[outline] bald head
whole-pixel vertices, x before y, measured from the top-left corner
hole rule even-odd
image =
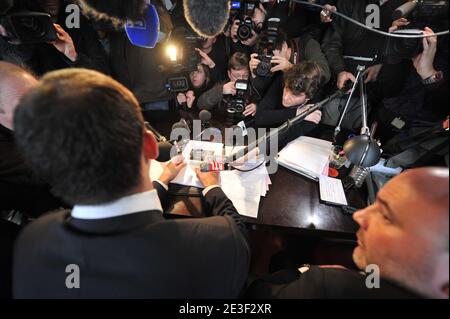
[[[13,130],[13,118],[14,112],[22,96],[26,94],[29,90],[37,84],[36,78],[25,70],[11,63],[0,61],[0,124],[9,129]]]
[[[438,168],[421,168],[407,171],[393,179],[379,191],[376,202],[369,207],[354,214],[354,219],[361,227],[357,234],[358,240],[358,246],[355,250],[353,255],[355,263],[362,269],[371,264],[379,265],[382,274],[385,278],[389,278],[425,296],[444,298],[448,298],[449,268],[449,173],[448,169]]]

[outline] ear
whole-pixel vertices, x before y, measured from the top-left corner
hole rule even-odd
[[[157,142],[155,136],[150,131],[146,130],[144,131],[143,148],[143,154],[147,160],[153,160],[159,157],[159,150]]]

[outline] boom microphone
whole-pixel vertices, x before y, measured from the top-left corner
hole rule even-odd
[[[395,10],[392,16],[393,20],[397,20],[401,18],[405,18],[409,16],[412,11],[417,7],[418,3],[415,1],[409,1],[399,7]]]
[[[135,21],[141,19],[147,6],[146,0],[79,0],[79,1],[83,8],[88,14],[93,16],[97,20],[107,19],[107,20],[112,18],[120,21],[124,23],[128,20]]]
[[[227,0],[183,0],[184,11],[186,19],[194,31],[199,35],[203,37],[210,38],[219,35],[224,30],[229,18],[230,8],[230,2]]]

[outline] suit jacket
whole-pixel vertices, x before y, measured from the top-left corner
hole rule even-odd
[[[62,211],[41,217],[24,229],[15,245],[13,276],[13,297],[18,298],[233,298],[239,296],[247,277],[250,257],[250,253],[245,233],[245,227],[233,205],[220,188],[210,190],[205,198],[205,203],[213,217],[198,219],[166,220],[160,211],[148,211],[102,220],[84,220],[71,218],[70,211]],[[67,289],[66,280],[71,280],[66,270],[67,265],[75,265],[79,267],[80,289]],[[153,183],[163,198],[167,192],[158,184]]]
[[[354,271],[330,268],[312,267],[302,275],[296,270],[286,270],[275,273],[265,278],[259,279],[253,282],[246,294],[248,298],[267,299],[360,299],[416,299],[422,297],[390,281],[381,279],[379,288],[368,289],[366,285],[366,276]]]

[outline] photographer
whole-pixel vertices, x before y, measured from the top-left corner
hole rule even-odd
[[[234,18],[229,30],[229,37],[231,38],[231,42],[232,52],[243,52],[249,54],[253,53],[258,38],[258,34],[263,28],[267,13],[263,5],[259,2],[259,6],[248,10],[244,8],[244,13]],[[244,2],[243,6],[251,6],[252,4]],[[228,31],[224,33],[227,35]]]
[[[179,93],[177,96],[177,102],[183,110],[191,109],[196,107],[196,98],[206,91],[209,87],[211,82],[210,72],[207,66],[203,64],[198,64],[197,70],[189,73],[189,80],[191,89],[184,93]]]
[[[378,113],[379,121],[382,124],[381,129],[388,129],[385,132],[387,138],[398,132],[398,128],[393,127],[390,123],[394,117],[398,117],[406,122],[406,127],[414,127],[419,125],[423,126],[426,122],[430,123],[443,120],[449,115],[448,106],[449,101],[448,82],[449,65],[448,62],[448,37],[439,39],[436,37],[429,37],[421,40],[423,48],[422,52],[410,59],[405,59],[397,65],[386,65],[386,72],[392,73],[401,71],[404,75],[405,79],[397,83],[391,83],[382,90],[386,93],[382,102],[382,107]],[[394,31],[399,25],[407,25],[409,21],[396,21],[390,31]],[[433,30],[427,27],[423,32],[429,35],[433,34]]]
[[[304,111],[308,103],[313,102],[320,89],[323,82],[323,72],[321,67],[315,62],[303,62],[294,66],[285,73],[277,75],[267,93],[258,105],[255,118],[256,126],[260,127],[271,128],[276,127]],[[306,134],[315,128],[321,119],[321,111],[316,111],[307,117],[305,120],[294,127],[292,139]]]
[[[225,39],[224,35],[214,37],[205,39],[201,44],[201,47],[197,51],[202,58],[202,63],[208,66],[210,70],[211,78],[211,82],[216,83],[225,79],[226,79],[227,66],[228,58],[226,52],[225,43]]]
[[[225,82],[218,83],[212,88],[201,95],[199,99],[197,104],[200,109],[206,109],[210,110],[218,106],[224,98],[227,99],[231,96],[233,96],[236,94],[236,90],[235,85],[237,80],[248,80],[250,76],[250,72],[248,68],[249,58],[243,53],[237,52],[232,55],[229,61],[228,66],[228,82],[224,81]]]
[[[363,29],[361,27],[339,17],[335,17],[331,26],[324,38],[322,48],[328,60],[331,70],[337,81],[337,88],[343,88],[347,81],[355,82],[355,76],[357,65],[365,65],[367,68],[365,72],[366,79],[366,83],[377,81],[382,65],[377,59],[381,54],[380,49],[384,47],[385,37]],[[380,7],[380,29],[387,30],[392,23],[392,12],[406,1],[404,0],[391,0],[385,1],[380,5],[379,0],[340,0],[337,4],[337,11],[362,23],[366,23],[366,19],[368,15],[366,11],[368,5],[374,4]]]
[[[330,69],[326,58],[322,51],[319,43],[310,36],[306,35],[290,40],[285,32],[278,30],[276,39],[272,46],[272,52],[268,54],[251,54],[250,67],[254,79],[252,82],[259,92],[265,92],[273,81],[270,76],[257,76],[260,72],[262,66],[259,57],[264,55],[271,58],[270,62],[272,67],[269,72],[273,74],[280,71],[285,72],[292,68],[296,64],[306,61],[315,62],[319,65],[322,70],[322,74],[324,78],[324,84],[328,83],[331,77]],[[261,53],[265,53],[264,45],[263,41],[269,36],[264,32],[260,38],[261,42],[259,44]]]
[[[109,74],[110,70],[107,60],[107,56],[101,44],[95,31],[84,16],[80,15],[80,28],[74,28],[68,29],[63,27],[68,16],[65,9],[67,5],[74,4],[74,1],[58,0],[42,0],[38,1],[26,1],[12,9],[12,12],[19,11],[46,12],[51,15],[54,25],[57,37],[54,42],[33,44],[13,44],[14,40],[10,43],[1,38],[10,36],[5,26],[0,26],[0,60],[4,60],[28,68],[38,75],[54,70],[71,67],[80,67],[94,69]]]

